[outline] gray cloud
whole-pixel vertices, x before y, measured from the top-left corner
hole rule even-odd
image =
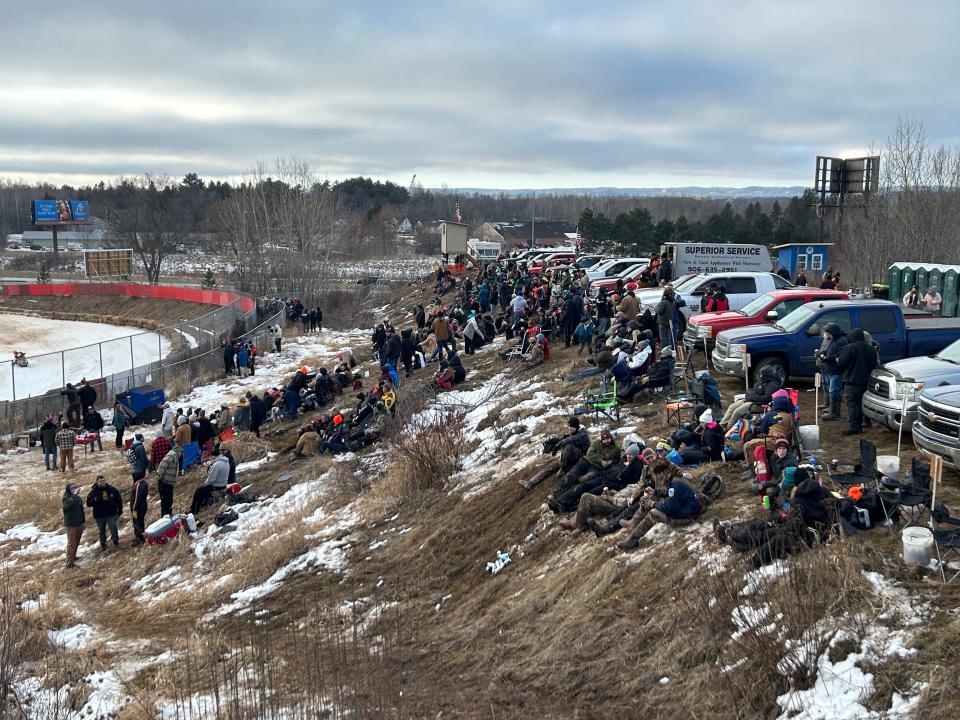
[[[960,54],[952,38],[960,8],[943,3],[905,5],[892,2],[806,3],[792,8],[764,2],[726,3],[515,2],[411,3],[358,2],[192,3],[179,0],[132,9],[129,3],[107,0],[78,12],[72,4],[39,12],[10,7],[0,32],[0,61],[5,101],[0,112],[0,174],[105,179],[142,172],[234,177],[259,160],[292,155],[309,160],[320,174],[335,177],[363,173],[405,182],[415,170],[426,184],[503,186],[612,184],[809,183],[814,155],[881,144],[901,114],[923,119],[933,142],[960,143],[955,122],[960,102],[950,90]],[[39,40],[55,30],[53,43]]]

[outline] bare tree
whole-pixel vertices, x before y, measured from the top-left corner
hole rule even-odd
[[[177,185],[167,177],[145,175],[131,179],[121,178],[118,184],[118,197],[115,205],[107,209],[107,220],[110,232],[107,242],[115,247],[131,248],[142,263],[149,282],[158,283],[164,260],[177,251],[185,236],[185,220],[182,207],[177,203]]]

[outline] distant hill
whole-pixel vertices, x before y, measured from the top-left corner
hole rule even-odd
[[[446,191],[464,194],[474,194],[497,195],[502,193],[512,197],[521,197],[533,194],[608,196],[619,197],[698,197],[716,199],[755,198],[788,198],[802,195],[805,188],[801,186],[771,187],[757,186],[737,187],[709,187],[688,186],[665,188],[628,188],[604,187],[507,189],[485,188],[462,188],[450,189]]]

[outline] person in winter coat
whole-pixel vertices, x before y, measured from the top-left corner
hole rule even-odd
[[[637,393],[650,388],[658,388],[669,387],[672,383],[675,364],[674,350],[670,347],[664,347],[661,352],[661,359],[649,365],[645,374],[632,379],[632,371],[617,394],[618,400],[627,403],[632,402]],[[630,363],[626,363],[628,370]]]
[[[236,356],[236,360],[238,375],[243,378],[247,373],[249,363],[250,353],[249,349],[247,345],[241,345],[237,351]]]
[[[877,352],[866,339],[863,331],[857,328],[850,331],[847,336],[847,344],[836,361],[843,374],[843,381],[848,417],[848,428],[841,433],[848,436],[862,433],[863,420],[862,409],[862,398],[866,391],[870,375],[878,364]]]
[[[846,334],[836,323],[827,323],[823,329],[823,338],[821,346],[815,354],[816,363],[821,375],[821,384],[826,390],[828,406],[826,412],[821,415],[822,419],[829,421],[839,420],[841,416],[842,374],[837,362],[848,341]]]
[[[661,257],[661,261],[657,267],[656,272],[656,282],[658,286],[661,286],[669,283],[672,279],[672,262],[667,254],[665,252]]]
[[[728,299],[726,295],[724,286],[720,286],[708,301],[706,309],[707,312],[722,312],[729,311],[730,308]]]
[[[65,488],[62,498],[63,522],[67,536],[66,559],[66,568],[74,568],[78,548],[85,524],[84,504],[79,495],[80,487],[73,483],[68,483]]]
[[[216,456],[208,469],[204,482],[195,492],[191,504],[190,512],[196,516],[215,491],[222,491],[227,487],[230,473],[230,463],[228,457],[221,454]]]
[[[57,432],[55,438],[56,443],[60,456],[60,468],[61,472],[65,472],[68,465],[70,470],[74,471],[74,449],[76,441],[76,432],[64,421]]]
[[[60,391],[60,394],[65,396],[67,403],[67,409],[66,414],[69,425],[74,428],[79,428],[81,425],[82,411],[82,407],[78,391],[71,383],[67,383],[64,389]]]
[[[163,433],[169,440],[173,440],[175,412],[169,403],[164,403],[161,421],[161,429]]]
[[[643,536],[658,522],[675,526],[689,524],[699,516],[703,510],[703,504],[697,493],[682,477],[678,468],[664,458],[658,458],[651,464],[651,472],[655,481],[655,488],[646,492],[648,496],[642,503],[641,508],[634,516],[628,527],[630,534],[625,540],[617,543],[617,547],[622,550],[629,550],[635,548]]]
[[[44,422],[38,430],[41,440],[46,470],[57,470],[57,445],[56,441],[57,427],[53,420],[52,416],[47,416]]]
[[[617,307],[617,310],[625,315],[628,320],[634,320],[639,313],[639,303],[633,291],[628,290]]]
[[[172,447],[170,440],[163,433],[162,429],[157,429],[155,438],[152,443],[150,448],[149,463],[149,468],[154,471]]]
[[[174,490],[179,476],[182,453],[180,447],[176,446],[167,453],[157,467],[157,486],[161,507],[160,516],[168,516],[172,514]]]
[[[779,390],[772,395],[771,410],[762,416],[756,429],[754,438],[743,444],[743,451],[746,458],[752,458],[755,449],[761,445],[765,445],[768,451],[773,451],[777,440],[780,436],[791,437],[793,428],[793,404],[785,390]]]
[[[399,367],[400,359],[402,355],[402,341],[391,326],[386,329],[386,338],[383,349],[381,353],[382,362],[388,363],[394,368]]]
[[[590,442],[588,431],[581,424],[577,417],[570,417],[568,421],[569,433],[561,438],[548,438],[543,444],[544,452],[554,456],[560,453],[559,465],[554,471],[558,470],[562,474],[568,472],[584,455],[589,450]]]
[[[778,375],[768,366],[763,366],[755,382],[747,391],[743,400],[731,402],[721,420],[720,425],[724,428],[728,428],[739,419],[750,414],[752,407],[756,405],[769,405],[772,401],[772,394],[782,388],[782,383]]]
[[[250,403],[250,430],[258,437],[260,437],[260,428],[265,420],[267,415],[267,409],[265,404],[262,399],[258,396],[248,392],[247,397]]]
[[[418,331],[423,330],[426,324],[426,320],[425,311],[423,305],[418,303],[414,308],[414,317],[415,321]]]
[[[132,463],[133,473],[141,472],[146,473],[150,464],[146,449],[143,443],[144,439],[142,433],[136,433],[131,448],[134,458]]]
[[[246,398],[242,398],[233,414],[232,424],[237,433],[251,430],[251,415],[249,402]]]
[[[915,283],[908,292],[902,297],[902,303],[905,307],[914,308],[919,307],[921,300],[921,296],[918,289],[918,287]]]
[[[483,344],[483,335],[478,324],[478,318],[476,314],[471,312],[465,325],[463,331],[465,350],[466,354],[471,355]]]
[[[411,328],[406,328],[401,331],[401,361],[405,370],[405,374],[408,378],[412,373],[413,366],[417,345],[413,338],[413,332]]]
[[[180,416],[177,420],[177,426],[174,438],[175,445],[182,448],[183,446],[191,443],[192,439],[192,430],[188,418],[185,416]]]
[[[235,362],[236,348],[233,341],[226,341],[223,346],[223,354],[224,372],[225,376],[231,375],[234,371],[236,367]]]
[[[639,445],[634,444],[627,447],[624,453],[622,462],[618,462],[601,472],[590,474],[557,498],[548,501],[548,506],[556,512],[571,512],[576,509],[582,496],[586,494],[600,494],[604,491],[618,491],[638,481],[643,471],[644,463],[640,458],[641,450]],[[574,531],[582,526],[577,521],[576,524],[569,522],[561,522],[561,526]]]
[[[293,456],[295,458],[305,458],[317,455],[321,439],[312,424],[301,428],[299,437],[296,444]]]
[[[131,512],[131,518],[134,535],[133,546],[143,545],[144,541],[145,520],[148,506],[148,497],[149,487],[145,476],[135,477],[133,483],[130,493],[130,499],[129,504]]]
[[[114,409],[112,423],[116,433],[116,448],[119,449],[123,447],[123,437],[124,431],[129,425],[129,421],[121,404],[116,402]]]
[[[923,299],[926,309],[936,317],[940,316],[942,302],[942,298],[938,286],[930,286],[924,294]]]
[[[548,500],[548,505],[563,495],[590,474],[605,471],[621,460],[621,448],[614,443],[612,435],[609,429],[604,428],[600,434],[600,438],[592,443],[586,453],[561,479]],[[554,512],[560,512],[559,508]]]
[[[680,428],[674,433],[671,439],[675,449],[680,450],[682,445],[687,445],[680,453],[683,465],[694,465],[721,460],[723,456],[724,442],[724,434],[718,423],[714,421],[712,410],[707,409],[698,415],[699,424],[692,430]]]
[[[513,318],[514,322],[519,321],[523,316],[528,304],[523,295],[523,292],[518,290],[510,303],[511,310],[513,311]]]
[[[97,475],[95,484],[91,489],[86,500],[86,505],[92,509],[92,514],[97,524],[99,541],[102,550],[107,550],[106,533],[108,526],[113,546],[119,545],[117,522],[122,511],[123,503],[122,498],[118,490],[106,482],[104,475]]]
[[[443,359],[445,350],[449,355],[450,349],[451,332],[448,319],[441,313],[433,321],[431,328],[437,343],[436,349],[431,357],[431,362],[435,359]]]
[[[85,378],[82,378],[78,389],[78,395],[84,416],[90,408],[95,405],[98,397],[96,390],[87,382]]]
[[[754,550],[751,563],[755,568],[789,556],[825,540],[833,521],[829,494],[817,481],[804,466],[788,468],[776,500],[767,515],[731,525],[715,523],[714,531],[719,540],[740,551]]]
[[[673,287],[668,284],[664,289],[662,298],[657,306],[655,315],[657,324],[661,348],[674,347],[674,339],[672,326],[676,305]]]
[[[485,281],[479,288],[477,299],[480,313],[488,313],[490,309],[490,287]]]

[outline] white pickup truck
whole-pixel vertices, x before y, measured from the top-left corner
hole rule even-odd
[[[776,290],[794,288],[792,283],[773,273],[767,272],[734,272],[727,273],[697,274],[680,279],[674,286],[676,295],[683,298],[686,303],[682,310],[685,317],[700,313],[700,301],[708,286],[712,283],[724,288],[729,304],[729,310],[739,310],[759,295]],[[662,288],[636,291],[636,295],[641,307],[647,306],[656,307],[662,297]]]

